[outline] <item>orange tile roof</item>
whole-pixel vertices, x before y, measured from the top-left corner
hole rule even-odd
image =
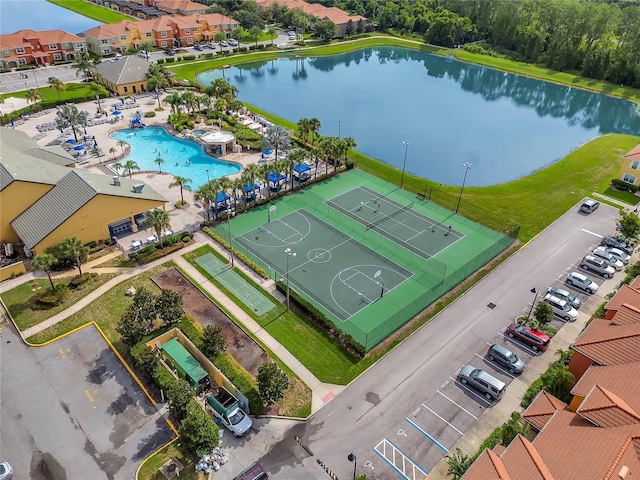
[[[511,479],[504,466],[500,457],[495,453],[490,450],[485,449],[472,465],[461,478],[461,480],[468,480],[472,479],[477,480],[511,480]]]
[[[640,309],[626,303],[622,304],[611,319],[611,323],[618,325],[625,325],[637,323],[640,323]]]
[[[527,409],[523,412],[522,417],[535,428],[540,431],[552,417],[554,413],[558,410],[566,408],[567,404],[558,399],[544,390],[541,390]]]
[[[583,332],[573,344],[573,349],[602,365],[615,365],[636,362],[640,361],[640,324],[617,325],[603,319],[595,319]]]
[[[637,276],[631,281],[629,285],[633,288],[637,288],[636,289],[640,288],[640,276]]]
[[[311,4],[301,0],[261,0],[256,3],[263,8],[268,8],[275,3],[281,6],[285,6],[289,9],[293,9],[297,8],[309,15],[313,15],[321,19],[329,19],[337,25],[346,23],[350,20],[357,22],[360,20],[366,20],[366,17],[358,15],[351,16],[346,12],[336,7],[326,7],[321,4]]]
[[[614,392],[621,397],[629,401],[634,400],[633,407],[640,412],[640,382],[630,382],[629,378],[636,378],[640,372],[640,362],[629,363],[611,366],[592,365],[588,369],[577,382],[571,391],[571,394],[586,397],[591,391],[594,385],[599,385],[610,391]]]
[[[635,288],[629,285],[623,285],[609,302],[605,306],[605,310],[615,310],[619,309],[621,305],[626,304],[634,306],[640,307],[640,288]]]
[[[640,161],[640,145],[638,145],[626,154],[625,153],[624,157],[627,158]]]
[[[594,385],[591,391],[576,412],[596,425],[604,428],[615,427],[625,425],[640,424],[640,416],[623,399],[609,391],[598,385]]]
[[[10,34],[0,35],[0,49],[11,49],[22,46],[31,45],[26,39],[37,39],[40,44],[45,45],[56,43],[71,43],[84,42],[84,38],[71,34],[62,30],[54,30],[36,31],[28,29],[24,29]]]
[[[191,0],[161,0],[157,2],[158,8],[163,7],[173,10],[188,11],[197,11],[209,8],[207,5],[202,4],[190,1]]]
[[[514,479],[541,480],[553,480],[551,473],[535,447],[531,442],[519,434],[511,443],[505,451],[501,458],[506,469]]]

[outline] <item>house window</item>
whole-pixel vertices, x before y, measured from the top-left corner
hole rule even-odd
[[[147,38],[151,38],[152,36],[152,32],[146,32],[146,36]]]
[[[213,29],[216,30],[220,29],[219,28],[219,25],[213,25]]]
[[[167,37],[167,33],[168,32],[165,31],[161,32],[161,36],[162,38],[166,38]]]
[[[127,39],[126,35],[121,35],[120,38],[120,40],[124,41],[128,40]]]
[[[198,31],[198,27],[194,27],[193,30],[194,33]]]
[[[623,176],[622,180],[627,183],[632,184],[636,184],[637,178],[637,177],[627,173]]]
[[[26,64],[26,59],[22,58],[19,58],[18,61],[19,64],[22,65]]]
[[[128,91],[128,87],[126,86],[124,86],[124,92],[127,93]]]
[[[103,44],[107,44],[109,43],[108,39],[101,39],[101,43]]]
[[[192,44],[193,42],[193,38],[189,37],[188,39],[187,37],[187,42],[188,44]]]
[[[16,49],[16,53],[20,54],[24,54],[25,52],[24,48],[22,47],[17,47]]]
[[[84,44],[83,46],[83,43],[76,43],[75,46],[77,48],[83,48]]]
[[[53,57],[55,61],[56,60],[62,60],[62,55],[58,53],[54,53]]]
[[[57,49],[58,47],[59,46],[55,43],[51,44],[49,44],[49,49]]]
[[[185,35],[190,35],[191,31],[190,29],[185,29]]]
[[[631,169],[638,170],[638,169],[640,166],[640,161],[632,161],[631,165]]]
[[[162,43],[161,41],[161,46],[163,47],[167,47],[167,43],[168,42],[164,41]]]
[[[106,56],[111,54],[109,53],[111,53],[109,48],[107,48],[103,50],[103,55]]]

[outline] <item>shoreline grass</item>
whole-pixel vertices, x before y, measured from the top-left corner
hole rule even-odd
[[[49,2],[61,7],[75,12],[86,17],[99,21],[106,24],[116,23],[123,20],[138,21],[138,18],[123,14],[114,10],[81,0],[46,0]]]

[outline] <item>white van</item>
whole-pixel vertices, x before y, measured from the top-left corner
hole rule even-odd
[[[116,53],[115,55],[115,59],[118,60],[122,59],[122,55],[120,53]]]
[[[551,306],[553,310],[554,314],[562,318],[566,321],[573,321],[577,320],[578,316],[578,312],[570,303],[563,299],[557,297],[550,294],[546,294],[543,300]]]

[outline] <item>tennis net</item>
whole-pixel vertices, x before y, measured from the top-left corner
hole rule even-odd
[[[412,202],[403,206],[388,214],[384,214],[380,212],[377,212],[380,218],[366,225],[367,230],[371,229],[377,226],[381,223],[390,219],[392,219],[397,215],[402,212],[410,209],[414,206],[414,202]]]

